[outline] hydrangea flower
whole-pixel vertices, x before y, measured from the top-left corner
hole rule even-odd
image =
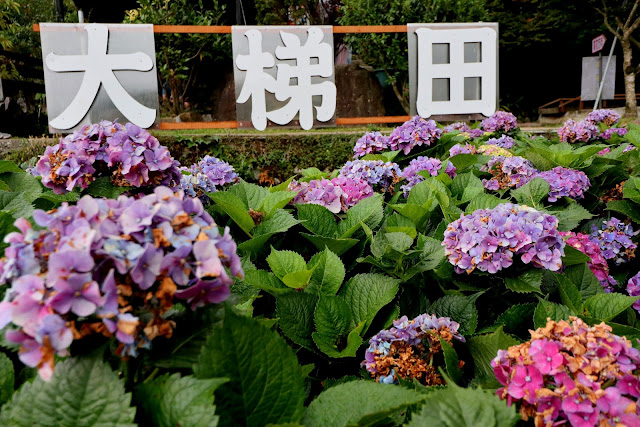
[[[516,403],[520,405],[520,414],[525,421],[532,417],[537,425],[568,425],[579,426],[614,425],[637,426],[640,418],[640,406],[635,404],[640,394],[640,383],[635,373],[640,367],[640,352],[625,338],[613,334],[611,327],[603,323],[590,327],[579,318],[571,317],[571,322],[547,320],[546,326],[531,332],[531,340],[505,350],[499,350],[496,357],[491,362],[496,378],[503,386],[497,390],[497,395],[511,404]]]
[[[598,279],[606,292],[611,292],[616,284],[615,280],[609,273],[609,268],[606,260],[603,256],[600,247],[597,243],[591,241],[588,235],[580,233],[568,232],[559,232],[560,235],[565,238],[566,244],[574,248],[587,255],[590,259],[587,263],[590,269]]]
[[[500,138],[491,138],[485,142],[487,143],[485,144],[492,145],[506,149],[510,149],[513,145],[515,141],[512,137],[503,134]]]
[[[558,131],[559,141],[572,143],[577,142],[588,142],[598,137],[599,131],[596,125],[588,121],[575,122],[574,120],[568,119]]]
[[[517,129],[517,121],[516,117],[512,113],[501,111],[497,111],[488,118],[481,122],[480,126],[484,131],[489,132],[508,132]]]
[[[628,281],[626,290],[630,296],[640,296],[640,272],[639,272]],[[640,299],[633,304],[634,308],[640,313]]]
[[[366,155],[383,151],[389,148],[389,137],[384,136],[380,132],[377,131],[373,132],[366,132],[356,143],[353,150],[354,152],[354,158],[362,157]]]
[[[226,185],[238,182],[239,178],[234,169],[230,164],[214,157],[207,155],[198,162],[188,168],[184,167],[180,169],[183,171],[180,183],[180,187],[188,195],[192,197],[200,196],[206,192],[213,192]]]
[[[373,187],[381,189],[384,192],[388,191],[392,192],[395,184],[401,180],[401,171],[397,164],[390,162],[385,162],[381,160],[353,160],[346,163],[341,169],[338,175],[357,180],[363,180],[367,182]]]
[[[486,133],[485,132],[484,130],[480,128],[475,128],[477,129],[472,129],[468,131],[469,136],[472,138],[477,138],[482,136]]]
[[[559,220],[554,216],[546,214],[529,207],[506,203],[491,209],[479,209],[468,215],[462,214],[460,218],[447,226],[442,244],[449,261],[459,274],[465,272],[469,274],[476,269],[493,274],[512,265],[514,256],[519,254],[523,263],[554,271],[559,270],[562,265],[565,243],[557,229]]]
[[[20,344],[19,358],[28,366],[36,367],[45,379],[53,373],[54,355],[66,356],[72,341],[94,333],[115,338],[119,343],[117,354],[134,356],[139,348],[147,348],[157,336],[171,337],[175,324],[162,316],[179,300],[192,308],[223,301],[228,297],[232,280],[225,269],[229,268],[232,276],[242,277],[243,273],[239,258],[228,228],[221,232],[198,198],[185,198],[182,191],[174,192],[166,187],[157,187],[152,194],[137,198],[121,196],[116,200],[82,197],[75,206],[64,203],[58,208],[48,212],[37,210],[33,213],[34,222],[42,229],[35,230],[23,217],[14,223],[19,231],[8,234],[4,240],[9,244],[0,263],[0,283],[8,287],[4,299],[0,304],[0,329],[8,325],[7,340]]]
[[[608,109],[600,109],[590,112],[586,117],[585,121],[589,122],[597,126],[598,124],[603,123],[608,126],[612,126],[620,121],[620,115],[616,111]]]
[[[506,149],[493,145],[482,145],[476,148],[477,153],[487,155],[496,156],[509,157],[513,157],[513,154]]]
[[[458,131],[464,133],[464,132],[468,132],[471,130],[467,123],[463,122],[455,122],[444,127],[444,133],[452,132],[453,131]]]
[[[359,179],[355,179],[343,176],[328,180],[323,178],[319,180],[313,180],[309,182],[300,182],[293,180],[288,187],[288,191],[297,191],[298,193],[294,198],[291,203],[300,204],[315,204],[323,206],[332,212],[336,214],[341,211],[345,212],[351,207],[361,200],[374,194],[372,187],[365,180]]]
[[[470,144],[466,144],[462,145],[460,144],[456,144],[450,148],[449,153],[449,157],[453,157],[459,154],[476,154],[476,147]]]
[[[425,178],[417,173],[421,171],[427,171],[432,176],[437,176],[442,167],[442,163],[439,159],[420,156],[411,161],[409,166],[404,169],[401,174],[402,178],[408,181],[407,184],[402,185],[401,188],[405,197],[407,197],[411,189]],[[454,178],[456,175],[456,169],[450,161],[448,161],[445,171],[450,178]]]
[[[437,140],[443,133],[442,129],[438,128],[436,122],[432,120],[426,120],[417,115],[393,130],[389,138],[389,148],[395,151],[402,150],[406,156],[415,146],[429,146]]]
[[[415,379],[424,385],[437,385],[443,383],[442,379],[433,365],[434,357],[439,355],[442,349],[439,339],[441,338],[449,343],[454,339],[464,343],[466,339],[458,333],[459,324],[447,317],[438,317],[434,315],[423,314],[410,321],[406,316],[394,320],[392,328],[381,331],[370,339],[368,348],[365,353],[365,360],[361,363],[378,382],[388,384],[394,383],[398,385],[398,378],[411,380]]]
[[[549,202],[554,202],[563,197],[569,197],[573,199],[579,199],[584,197],[584,193],[590,186],[590,180],[584,172],[562,167],[556,167],[550,170],[538,173],[535,177],[539,177],[545,180],[550,185],[550,190],[548,198]]]
[[[606,260],[613,259],[618,266],[619,265],[628,261],[635,256],[635,250],[637,246],[631,239],[639,232],[633,230],[630,224],[626,224],[614,217],[609,220],[603,220],[601,227],[599,229],[596,225],[592,225],[592,232],[590,236],[591,240],[599,245],[603,256]]]
[[[113,184],[119,186],[147,187],[154,186],[176,186],[180,181],[179,163],[171,157],[167,148],[148,132],[130,123],[123,125],[113,122],[104,121],[97,124],[88,125],[60,140],[59,144],[47,148],[31,172],[36,176],[41,176],[43,184],[58,194],[63,194],[77,187],[84,189],[99,176],[109,176]]]
[[[601,135],[600,133],[600,138],[604,140],[609,140],[613,136],[611,135],[616,134],[620,136],[625,136],[628,132],[629,131],[625,128],[610,128],[605,130]]]
[[[481,171],[490,172],[494,177],[490,179],[483,179],[483,183],[484,187],[490,190],[496,190],[514,187],[518,188],[528,182],[535,177],[538,172],[532,164],[527,159],[517,156],[510,157],[498,156],[493,156],[487,164],[481,167]]]

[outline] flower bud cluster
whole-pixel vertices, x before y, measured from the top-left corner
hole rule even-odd
[[[484,131],[489,132],[508,132],[517,129],[517,121],[516,117],[512,113],[501,111],[497,111],[488,118],[482,121],[480,126]]]
[[[614,278],[609,273],[609,268],[606,260],[603,256],[598,243],[591,241],[589,235],[571,232],[560,232],[559,234],[565,238],[566,244],[578,250],[591,258],[587,263],[590,269],[594,274],[600,283],[607,292],[612,292],[616,282]]]
[[[550,170],[538,173],[535,177],[543,178],[550,185],[550,191],[548,197],[548,202],[554,202],[563,197],[569,197],[573,199],[579,199],[584,197],[584,193],[590,186],[590,180],[584,172],[562,167],[556,167]]]
[[[351,207],[361,200],[374,194],[372,187],[365,180],[359,179],[355,179],[343,176],[340,176],[331,180],[323,179],[306,182],[293,180],[288,187],[288,191],[297,191],[298,193],[291,202],[297,204],[315,204],[323,206],[332,212],[336,214],[341,211],[345,212]]]
[[[437,367],[433,366],[434,357],[440,354],[442,350],[440,338],[449,343],[454,339],[465,343],[465,338],[458,333],[459,324],[447,317],[438,317],[434,315],[422,314],[411,321],[405,316],[393,321],[393,328],[381,331],[370,339],[370,344],[365,353],[365,359],[362,363],[378,383],[397,384],[399,378],[410,380],[416,379],[424,385],[436,385],[444,383],[438,373]]]
[[[389,148],[389,137],[382,135],[379,131],[373,132],[366,132],[356,143],[353,150],[354,152],[354,158],[361,157],[370,154],[381,152]]]
[[[476,150],[478,154],[494,156],[513,157],[513,154],[506,149],[493,145],[480,145]]]
[[[0,328],[11,325],[6,335],[7,340],[20,345],[19,357],[26,365],[37,368],[45,379],[51,377],[55,355],[67,356],[72,342],[88,335],[99,334],[115,338],[119,344],[117,354],[135,356],[138,348],[147,348],[157,336],[171,337],[175,324],[163,316],[178,300],[194,308],[223,301],[229,296],[232,280],[224,268],[229,267],[232,276],[242,277],[243,273],[235,244],[227,228],[222,234],[198,198],[185,198],[182,191],[175,192],[166,187],[157,187],[152,194],[138,198],[120,196],[117,200],[82,197],[75,206],[64,203],[59,208],[49,212],[38,210],[33,213],[34,222],[43,229],[36,230],[23,218],[17,220],[15,226],[20,230],[6,236],[5,241],[9,244],[0,263],[0,283],[8,285],[4,300],[0,305]]]
[[[394,151],[402,150],[406,156],[414,147],[424,145],[429,146],[439,139],[443,132],[437,125],[435,121],[431,120],[426,120],[417,115],[393,130],[389,138],[389,148]]]
[[[457,273],[471,273],[476,269],[493,274],[512,265],[514,254],[519,255],[523,263],[557,272],[562,266],[565,243],[557,229],[558,221],[556,217],[525,206],[507,203],[491,209],[479,209],[468,215],[462,214],[460,218],[447,226],[442,244],[445,248],[445,254]]]
[[[493,156],[489,162],[481,167],[481,171],[490,172],[494,178],[482,180],[484,187],[490,190],[496,190],[514,187],[518,188],[531,180],[539,172],[527,159],[517,156],[510,157],[498,156]]]
[[[181,188],[188,196],[195,197],[207,192],[213,192],[226,185],[238,182],[239,178],[234,169],[230,164],[214,157],[207,155],[198,162],[188,168],[184,167],[181,169],[183,173],[180,184]]]
[[[609,220],[603,220],[601,227],[599,229],[596,225],[592,225],[592,232],[589,239],[598,244],[605,259],[613,259],[617,265],[619,265],[628,261],[635,256],[636,244],[632,242],[632,238],[639,233],[633,230],[630,224],[626,224],[614,217]]]
[[[47,147],[44,153],[31,171],[34,175],[42,177],[42,183],[57,194],[63,194],[77,187],[84,189],[98,176],[109,176],[114,185],[139,187],[160,185],[172,187],[180,183],[179,163],[172,158],[167,148],[161,145],[156,138],[143,129],[130,123],[123,125],[113,122],[103,121],[97,124],[88,125],[62,139],[59,144]]]
[[[580,318],[572,317],[570,322],[548,320],[546,326],[531,332],[531,340],[505,350],[499,350],[497,356],[491,362],[496,378],[504,386],[497,390],[497,395],[510,403],[520,403],[520,415],[525,421],[533,417],[535,425],[610,426],[637,426],[640,415],[640,406],[636,404],[640,394],[640,380],[637,373],[640,368],[640,351],[632,347],[628,339],[613,334],[611,327],[603,323],[593,326],[586,325]]]

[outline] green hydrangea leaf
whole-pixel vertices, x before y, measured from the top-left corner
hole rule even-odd
[[[380,309],[392,301],[398,291],[399,285],[399,281],[390,277],[380,274],[358,274],[346,282],[337,294],[344,299],[352,311],[353,321],[356,324],[365,323],[363,331],[366,332],[373,319]]]
[[[633,297],[624,295],[617,293],[604,293],[589,297],[584,302],[584,306],[589,316],[605,322],[611,320],[628,308],[634,304],[640,297]]]
[[[344,265],[337,254],[325,247],[325,250],[313,256],[309,262],[308,267],[313,270],[309,283],[305,290],[307,292],[320,295],[335,295],[338,291],[345,277],[346,272]]]

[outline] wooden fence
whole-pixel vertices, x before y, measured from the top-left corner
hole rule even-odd
[[[153,29],[154,33],[176,33],[207,34],[231,34],[231,26],[206,26],[184,25],[154,25]],[[177,123],[163,122],[159,123],[159,128],[163,130],[217,129],[234,129],[239,127],[237,121],[214,121],[212,122],[187,122]],[[364,26],[333,26],[333,34],[360,33],[407,33],[407,25],[366,25]],[[337,117],[335,121],[336,125],[352,125],[375,124],[401,123],[410,119],[410,116],[380,116],[378,117]],[[40,32],[39,24],[33,24],[33,31]]]

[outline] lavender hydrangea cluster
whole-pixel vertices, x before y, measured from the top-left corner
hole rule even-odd
[[[389,162],[385,162],[381,160],[353,160],[346,163],[341,169],[339,175],[345,177],[356,180],[363,180],[373,187],[382,190],[383,192],[392,191],[395,184],[401,180],[401,172],[399,166],[395,163]]]
[[[517,129],[517,121],[516,117],[512,113],[501,111],[497,111],[488,118],[481,122],[480,126],[484,131],[489,132],[508,132]]]
[[[510,149],[513,145],[515,141],[512,137],[503,134],[501,137],[497,138],[491,138],[485,142],[489,145],[493,145],[506,149]]]
[[[626,289],[629,295],[635,297],[640,295],[640,272],[635,275],[628,281]],[[640,299],[633,304],[634,309],[640,312]]]
[[[444,132],[446,133],[454,131],[458,131],[463,133],[471,131],[471,130],[467,123],[463,122],[455,122],[444,127]]]
[[[609,268],[606,260],[603,256],[599,244],[590,240],[589,235],[571,232],[561,232],[559,233],[565,240],[566,244],[578,250],[588,256],[590,259],[587,264],[598,280],[606,292],[612,292],[614,287],[617,283],[615,279],[609,274]]]
[[[575,122],[574,120],[568,119],[558,131],[559,141],[572,143],[579,142],[588,142],[599,137],[599,130],[592,122],[586,121]]]
[[[482,165],[481,170],[492,174],[494,178],[488,179],[483,179],[483,184],[485,188],[496,191],[496,190],[514,187],[518,188],[531,180],[539,172],[527,159],[517,156],[510,157],[498,156],[493,156],[486,165]]]
[[[562,265],[565,243],[558,231],[558,221],[556,217],[525,206],[507,203],[499,205],[495,208],[477,210],[469,215],[461,215],[460,219],[449,224],[445,232],[442,244],[445,248],[445,253],[457,273],[470,273],[477,269],[484,272],[495,273],[512,265],[514,254],[520,255],[522,262],[553,271],[559,270]]]
[[[429,146],[439,139],[443,132],[437,125],[435,121],[431,120],[426,120],[417,115],[393,130],[389,138],[389,148],[395,151],[402,150],[406,156],[414,147],[424,145]]]
[[[354,152],[354,158],[356,158],[386,150],[389,146],[389,137],[382,135],[379,131],[373,132],[366,132],[356,143],[353,150]]]
[[[601,109],[590,112],[585,120],[597,126],[598,124],[603,123],[607,126],[612,126],[620,121],[620,115],[616,111],[608,109]]]
[[[449,151],[449,157],[453,157],[460,154],[476,154],[476,147],[470,144],[466,144],[462,145],[460,144],[456,144],[450,148]]]
[[[230,164],[214,157],[207,155],[198,162],[187,168],[182,168],[183,173],[180,184],[181,188],[188,195],[192,197],[200,196],[204,193],[209,192],[213,192],[226,185],[238,182],[239,178],[234,169]]]
[[[0,328],[11,325],[6,334],[7,340],[20,345],[19,359],[28,366],[37,367],[43,379],[50,378],[54,365],[54,355],[67,356],[72,341],[94,333],[116,338],[119,355],[135,356],[138,348],[148,348],[153,340],[160,336],[171,337],[175,323],[162,316],[179,300],[192,308],[223,301],[229,296],[232,280],[224,268],[229,267],[232,276],[242,277],[243,273],[235,244],[226,228],[222,234],[198,198],[185,197],[182,191],[175,192],[166,187],[157,187],[152,194],[137,198],[121,196],[116,200],[84,197],[75,205],[64,203],[58,209],[48,212],[36,210],[33,215],[34,221],[42,229],[33,229],[25,218],[18,219],[15,224],[19,231],[6,236],[5,241],[9,244],[0,263],[0,283],[8,286],[4,299],[0,304]]]
[[[382,330],[370,339],[370,344],[365,353],[365,360],[361,363],[378,383],[393,384],[398,384],[398,378],[409,379],[415,379],[425,385],[434,385],[441,384],[442,380],[433,364],[434,358],[442,349],[439,341],[439,337],[451,343],[452,338],[465,343],[465,338],[458,333],[459,324],[447,317],[438,317],[434,315],[423,314],[411,320],[405,316],[393,321],[393,327],[387,330]]]
[[[88,125],[61,140],[59,144],[47,147],[44,154],[40,158],[35,168],[31,171],[34,175],[42,177],[42,183],[57,194],[63,194],[77,187],[84,189],[98,176],[109,176],[114,185],[139,187],[160,185],[172,187],[180,183],[179,163],[172,158],[167,148],[161,145],[156,138],[143,129],[130,123],[123,125],[115,122],[103,121],[97,124]]]
[[[538,173],[536,176],[546,180],[550,187],[550,191],[548,197],[548,202],[554,202],[563,197],[569,197],[573,199],[579,199],[584,197],[584,193],[590,186],[590,180],[584,172],[562,167],[556,167],[550,170]]]
[[[613,259],[617,265],[619,265],[628,261],[635,256],[636,244],[632,242],[632,238],[639,233],[633,230],[630,224],[626,224],[614,217],[609,220],[603,220],[600,229],[596,225],[592,225],[592,232],[590,236],[591,240],[599,244],[600,248],[605,259]]]
[[[532,417],[536,426],[550,426],[567,425],[584,427],[597,426],[637,426],[640,419],[640,406],[636,403],[640,395],[640,381],[637,372],[640,367],[640,350],[633,348],[627,338],[613,334],[611,327],[603,323],[593,326],[586,325],[580,318],[571,317],[569,322],[548,320],[546,326],[531,332],[531,340],[498,352],[491,363],[496,379],[504,386],[497,390],[497,395],[511,403],[519,403],[520,413],[525,421]]]
[[[485,132],[484,130],[480,128],[475,128],[477,129],[470,129],[468,132],[468,133],[471,138],[477,138],[482,136],[486,133]]]
[[[329,181],[323,178],[319,180],[313,180],[309,182],[300,182],[293,180],[288,187],[288,191],[297,191],[298,193],[291,202],[298,204],[315,204],[323,206],[332,212],[336,214],[341,211],[345,212],[351,207],[361,200],[374,195],[373,188],[364,180],[340,176]]]
[[[413,187],[424,180],[424,177],[418,174],[418,172],[427,171],[432,176],[437,176],[442,167],[442,163],[439,159],[420,156],[411,161],[409,165],[402,172],[401,177],[408,182],[400,187],[403,192],[405,197],[408,197],[409,193]],[[445,169],[445,173],[452,179],[456,176],[456,169],[452,163],[449,160]]]
[[[612,138],[613,134],[616,134],[620,136],[625,136],[628,132],[629,131],[625,128],[609,128],[600,134],[600,138],[604,140],[608,140]]]

